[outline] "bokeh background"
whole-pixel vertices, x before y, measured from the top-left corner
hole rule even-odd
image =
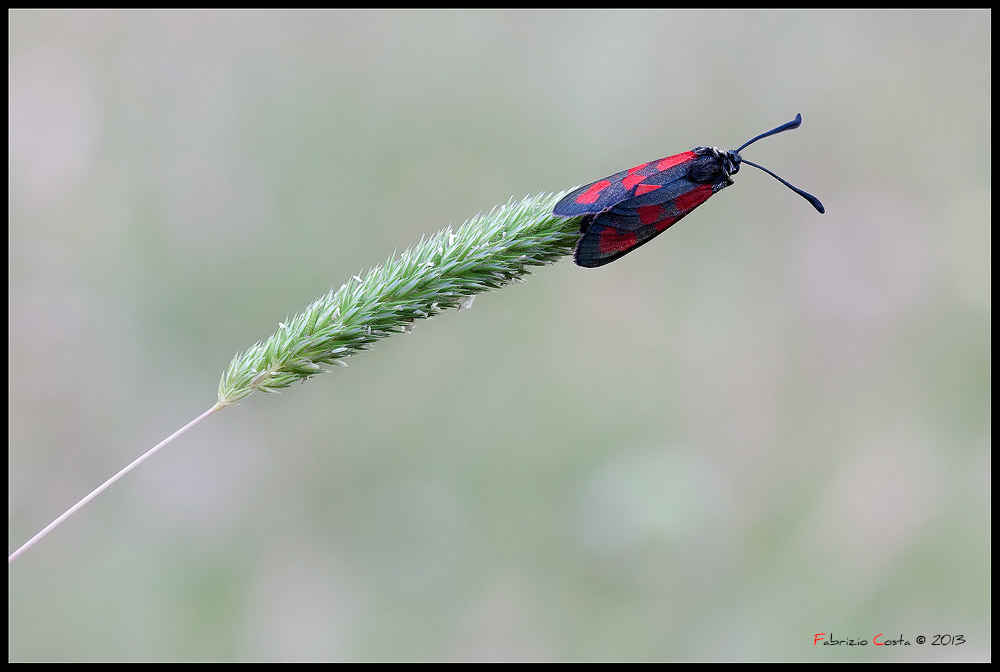
[[[991,14],[987,12],[16,12],[9,13],[9,549],[13,549],[121,466],[214,403],[218,379],[231,358],[332,287],[428,234],[515,196],[559,190],[698,145],[735,146],[802,113],[803,127],[756,144],[744,153],[825,201],[826,216],[753,167],[669,233],[609,267],[583,271],[566,259],[503,291],[478,297],[471,311],[445,313],[282,395],[256,395],[208,420],[86,508],[9,569],[9,660],[628,660],[987,660],[991,658]],[[813,646],[815,633],[868,646]],[[878,633],[911,641],[911,646],[873,647]],[[930,646],[934,635],[963,636],[961,646]]]

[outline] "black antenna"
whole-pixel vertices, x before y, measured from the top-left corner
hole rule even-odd
[[[785,131],[794,129],[799,127],[802,121],[801,114],[797,114],[795,119],[771,130],[761,134],[753,138],[745,143],[736,150],[731,152],[739,162],[745,163],[757,168],[765,172],[808,201],[821,214],[825,213],[825,208],[818,198],[796,187],[774,173],[760,165],[744,159],[739,154],[743,149],[757,141],[762,139]]]

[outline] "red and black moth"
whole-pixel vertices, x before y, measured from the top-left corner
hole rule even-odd
[[[755,137],[735,150],[723,150],[713,147],[697,147],[693,150],[640,165],[579,188],[566,196],[554,207],[553,214],[564,217],[582,217],[581,234],[574,253],[574,263],[584,267],[598,267],[614,261],[649,241],[706,201],[711,195],[735,183],[731,176],[738,172],[741,163],[746,163],[764,171],[810,202],[820,214],[826,210],[816,197],[792,185],[766,168],[741,158],[739,152],[756,141],[800,126],[802,117],[799,113],[794,120]]]

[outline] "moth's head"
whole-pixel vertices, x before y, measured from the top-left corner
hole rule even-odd
[[[733,183],[730,176],[738,172],[741,159],[735,151],[724,151],[714,147],[699,147],[694,149],[697,156],[691,163],[689,174],[692,181],[700,183],[723,184],[720,186],[727,186]]]

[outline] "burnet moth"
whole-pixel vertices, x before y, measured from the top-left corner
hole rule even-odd
[[[583,217],[580,237],[574,253],[574,263],[584,267],[598,267],[614,261],[649,241],[699,206],[715,193],[735,183],[731,176],[738,172],[741,163],[746,163],[764,171],[807,200],[821,215],[826,209],[816,197],[796,187],[762,166],[743,159],[739,154],[743,149],[759,140],[801,126],[801,115],[797,114],[794,120],[755,137],[735,150],[723,150],[713,147],[697,147],[693,150],[640,165],[579,188],[566,196],[554,207],[553,214],[564,217]]]

